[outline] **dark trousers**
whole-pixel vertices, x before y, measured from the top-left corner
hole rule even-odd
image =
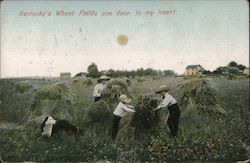
[[[170,111],[170,115],[167,122],[169,126],[170,132],[171,130],[171,135],[174,136],[178,135],[177,134],[179,122],[180,114],[180,110],[178,104],[174,104],[174,105],[168,107],[169,111]]]
[[[95,97],[94,100],[94,102],[96,102],[102,99],[100,98],[102,97]]]
[[[116,137],[118,132],[120,119],[123,117],[118,116],[113,114],[112,119],[112,138],[114,141]]]

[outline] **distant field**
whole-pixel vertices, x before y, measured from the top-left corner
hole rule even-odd
[[[179,135],[177,139],[172,139],[169,135],[168,128],[165,121],[168,115],[167,111],[161,111],[165,117],[159,127],[157,135],[148,136],[148,141],[142,141],[132,140],[126,143],[117,141],[115,145],[105,133],[92,133],[89,129],[74,135],[63,133],[49,139],[42,137],[39,128],[39,124],[34,122],[26,123],[30,116],[27,116],[34,101],[34,93],[45,85],[63,84],[67,89],[72,100],[71,104],[67,106],[72,116],[69,120],[74,124],[81,128],[85,123],[86,113],[93,102],[92,95],[93,88],[96,83],[96,79],[92,79],[92,84],[85,84],[83,79],[72,80],[44,79],[0,79],[0,155],[7,161],[26,161],[57,162],[65,161],[69,162],[109,160],[112,161],[155,161],[159,160],[176,161],[221,161],[226,162],[240,160],[244,160],[250,157],[250,138],[250,126],[249,119],[250,115],[249,78],[240,77],[235,80],[229,80],[224,77],[210,77],[204,79],[220,104],[224,107],[227,112],[225,115],[218,115],[187,112],[184,107],[181,107],[182,114],[181,115]],[[169,86],[173,95],[177,95],[175,89],[180,85],[193,80],[191,77],[187,79],[180,77],[166,77],[153,80],[153,79],[144,77],[143,80],[131,79],[131,83],[128,87],[128,90],[133,99],[132,104],[135,104],[138,96],[143,95],[151,95],[160,85],[164,84]],[[122,121],[121,128],[125,126],[126,121]]]

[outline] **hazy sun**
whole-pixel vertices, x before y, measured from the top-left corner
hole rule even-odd
[[[117,37],[117,41],[119,45],[123,46],[127,44],[128,42],[128,37],[125,35],[120,35]]]

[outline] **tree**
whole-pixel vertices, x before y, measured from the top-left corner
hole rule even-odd
[[[139,76],[143,76],[144,69],[142,68],[140,68],[136,70],[136,75]]]
[[[247,67],[241,64],[237,64],[235,61],[231,61],[228,65],[228,66],[235,67],[236,67],[240,70],[243,70]]]
[[[213,74],[223,74],[223,72],[225,72],[227,68],[225,67],[218,67],[214,72],[213,70]]]
[[[237,63],[235,61],[231,61],[228,65],[228,66],[237,67]]]
[[[237,68],[240,70],[243,70],[247,67],[241,64],[240,64],[236,66],[238,67]]]
[[[205,70],[204,72],[203,70],[203,74],[209,74],[213,73],[209,70]],[[222,72],[221,71],[221,73],[222,73]]]
[[[143,74],[147,76],[156,76],[157,75],[157,71],[151,68],[146,68],[148,69],[145,69]]]
[[[100,75],[100,73],[99,73],[97,65],[94,63],[92,63],[92,64],[88,66],[87,70],[88,72],[88,76],[93,77],[99,77]]]
[[[172,76],[170,75],[176,75],[176,73],[172,70],[164,70],[163,73],[165,76],[170,76],[168,75]]]

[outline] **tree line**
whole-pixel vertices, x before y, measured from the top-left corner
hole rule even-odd
[[[109,76],[114,77],[124,76],[127,77],[144,76],[174,76],[178,74],[173,71],[174,70],[166,70],[160,71],[162,70],[156,70],[152,68],[146,68],[148,69],[141,68],[134,70],[128,71],[130,70],[117,70],[111,69],[103,71],[99,71],[97,65],[94,63],[92,63],[92,64],[88,66],[87,71],[88,72],[87,76],[92,77],[98,77],[102,74],[107,73]]]
[[[114,77],[125,76],[123,77],[148,76],[175,76],[178,74],[173,70],[156,70],[152,68],[145,68],[147,69],[141,68],[134,70],[128,71],[130,70],[117,70],[111,69],[103,71],[99,71],[98,68],[98,66],[94,63],[93,63],[88,66],[87,71],[88,72],[87,76],[97,78],[95,77],[99,77],[101,74],[108,73],[109,76]],[[237,73],[237,71],[236,70],[243,70],[247,67],[234,61],[232,61],[226,66],[221,66],[217,68],[217,69],[213,71],[207,70],[202,73],[205,74],[222,74],[227,71],[227,73],[230,69],[235,68],[237,69],[235,70],[231,72],[233,73]]]
[[[247,67],[244,65],[236,63],[238,62],[232,61],[226,66],[220,66],[216,68],[217,69],[211,72],[209,70],[204,73],[207,74],[223,74],[224,72],[233,73],[238,73],[240,69],[242,71]]]

